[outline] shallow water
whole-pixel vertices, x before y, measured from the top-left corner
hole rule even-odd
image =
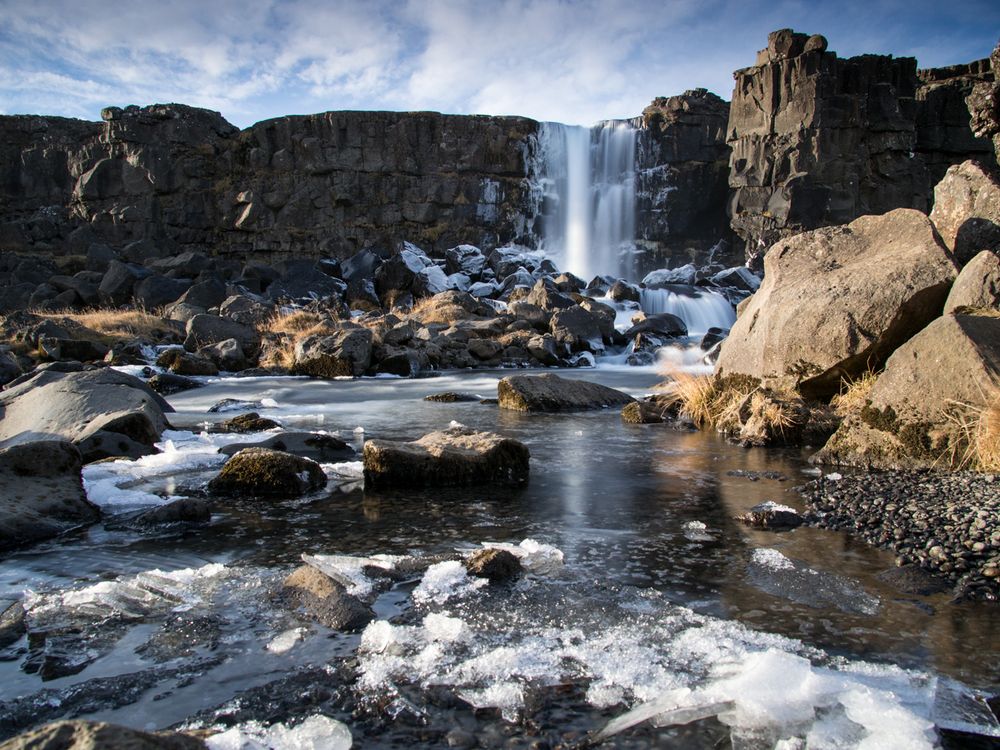
[[[111,521],[10,557],[0,567],[0,598],[20,598],[26,590],[32,636],[2,651],[0,729],[6,735],[29,724],[72,713],[143,727],[165,727],[187,720],[221,726],[249,719],[293,722],[321,711],[347,723],[358,746],[446,744],[448,731],[464,731],[481,744],[576,742],[632,708],[678,687],[717,698],[728,683],[719,674],[761,658],[759,679],[783,686],[790,706],[801,687],[781,675],[869,662],[913,671],[880,677],[901,707],[950,680],[995,694],[1000,686],[997,607],[900,594],[875,577],[894,563],[891,556],[838,533],[802,528],[783,534],[746,529],[732,517],[767,499],[802,509],[795,486],[815,477],[801,451],[737,448],[708,433],[623,424],[615,410],[563,415],[524,415],[477,403],[429,404],[422,396],[446,390],[495,396],[498,373],[475,372],[412,380],[211,379],[209,386],[171,397],[174,452],[144,465],[109,464],[89,476],[112,478],[92,491],[108,512],[125,513],[131,504],[199,493],[223,460],[211,454],[222,436],[196,437],[206,424],[232,415],[206,411],[223,398],[264,401],[259,411],[290,429],[326,430],[360,446],[365,438],[412,439],[455,422],[516,437],[531,450],[531,482],[520,490],[486,487],[426,491],[370,492],[346,478],[323,492],[294,502],[225,502],[206,527],[142,531]],[[530,576],[512,589],[472,590],[441,602],[413,604],[409,595],[420,576],[381,595],[374,605],[380,618],[398,624],[396,652],[357,652],[361,636],[333,634],[279,607],[276,589],[303,554],[438,554],[491,542],[520,543],[527,538],[557,548],[565,560],[559,570]],[[668,730],[643,726],[621,735],[636,745],[771,746],[776,737],[730,716]],[[591,379],[641,396],[658,380],[651,369],[606,368],[559,373]],[[456,619],[468,638],[429,636],[428,616]],[[817,708],[814,733],[837,727],[825,702]],[[794,720],[780,719],[795,737]]]

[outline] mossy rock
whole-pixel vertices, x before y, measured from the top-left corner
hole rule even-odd
[[[261,448],[248,448],[238,452],[226,462],[218,476],[209,482],[208,489],[214,495],[283,498],[297,497],[325,486],[327,479],[319,464],[311,460],[280,451]]]

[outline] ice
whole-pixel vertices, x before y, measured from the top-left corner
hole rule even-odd
[[[759,512],[788,512],[798,514],[800,512],[791,507],[772,501],[766,501],[754,506],[752,510]]]
[[[343,555],[316,555],[302,554],[301,558],[304,562],[345,586],[347,593],[362,598],[368,598],[373,592],[373,583],[364,570],[367,566],[390,571],[401,558],[397,556],[387,555],[377,555],[369,557],[358,557]]]
[[[749,568],[749,580],[758,588],[767,593],[816,608],[832,607],[848,613],[871,615],[877,614],[880,604],[879,598],[867,593],[859,584],[831,573],[818,571],[788,558],[775,549],[761,548],[753,551]]]
[[[708,533],[706,524],[699,521],[689,521],[683,525],[682,529],[685,537],[692,541],[714,541],[715,537]]]
[[[362,434],[366,431],[365,430],[364,428],[360,426],[356,426],[353,431],[356,434]]]
[[[362,479],[364,476],[364,466],[362,461],[350,461],[331,464],[321,464],[322,468],[329,473],[331,472],[337,477],[343,477],[355,479]]]
[[[274,409],[280,408],[279,403],[272,398],[260,398],[260,404],[263,408]]]
[[[423,625],[427,636],[430,640],[457,643],[467,640],[470,636],[469,630],[466,624],[461,618],[451,617],[436,613],[430,613],[424,618]]]
[[[284,631],[273,638],[266,646],[266,650],[273,654],[280,655],[289,651],[307,634],[307,629],[303,627],[298,627]]]
[[[348,750],[352,744],[352,737],[349,729],[343,723],[322,715],[317,714],[308,718],[302,723],[292,727],[281,723],[266,727],[259,722],[247,722],[207,738],[205,742],[210,750]]]
[[[458,697],[467,702],[476,709],[487,708],[497,708],[501,710],[501,714],[504,719],[512,722],[517,720],[519,712],[524,703],[524,690],[521,684],[511,682],[509,683],[498,683],[482,689],[471,689],[458,692]]]
[[[414,602],[425,604],[429,603],[442,604],[453,598],[461,598],[489,583],[486,578],[473,578],[469,576],[463,564],[458,561],[446,561],[429,566],[420,583],[411,594]]]
[[[462,429],[467,426],[455,420],[450,420],[448,427],[450,429]]]
[[[481,545],[486,548],[492,548],[505,550],[518,557],[522,567],[526,572],[542,575],[550,575],[562,568],[564,560],[563,552],[552,545],[544,544],[530,538],[524,540],[519,544],[486,542]]]
[[[829,473],[824,476],[824,479],[828,481],[839,481],[844,477],[840,473],[835,472]]]

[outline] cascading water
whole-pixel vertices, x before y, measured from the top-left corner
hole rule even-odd
[[[563,267],[586,280],[603,273],[626,278],[632,275],[631,261],[634,252],[636,204],[635,170],[636,130],[628,121],[606,121],[590,129],[556,123],[543,123],[540,134],[545,199],[548,205],[541,246]]]
[[[672,285],[659,289],[641,289],[640,306],[646,314],[673,313],[685,322],[690,336],[701,336],[711,328],[730,329],[736,318],[732,304],[720,293],[699,287],[684,285]]]

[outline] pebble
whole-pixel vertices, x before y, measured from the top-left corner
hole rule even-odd
[[[911,471],[889,471],[845,476],[837,482],[814,480],[800,489],[812,511],[807,518],[812,526],[842,530],[856,534],[871,544],[892,550],[901,564],[916,564],[953,584],[957,599],[1000,600],[1000,486],[994,477],[967,472],[940,474]]]

